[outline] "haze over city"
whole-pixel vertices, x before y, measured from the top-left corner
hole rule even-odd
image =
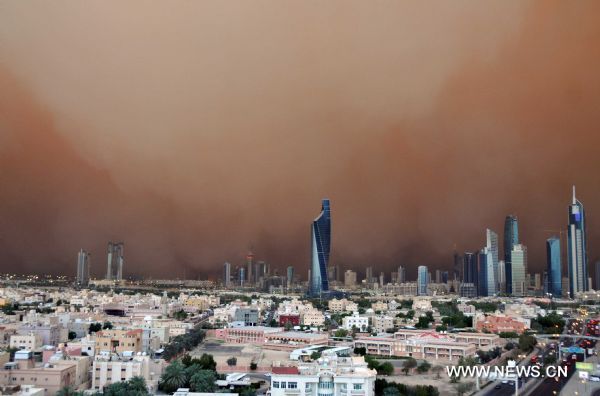
[[[103,276],[107,241],[125,241],[126,275],[165,277],[218,278],[223,262],[242,263],[248,249],[280,271],[290,265],[304,278],[310,262],[310,223],[318,214],[322,197],[331,199],[332,227],[331,264],[362,271],[369,264],[379,273],[404,265],[413,279],[418,265],[450,270],[453,251],[477,251],[484,244],[486,227],[501,233],[506,214],[518,215],[521,241],[528,247],[530,270],[539,273],[545,266],[545,239],[566,229],[572,184],[586,208],[589,263],[597,261],[600,232],[600,133],[600,31],[598,2],[533,1],[484,3],[460,2],[437,3],[434,9],[417,1],[389,5],[357,2],[233,3],[215,2],[175,3],[54,3],[4,2],[0,7],[0,272],[72,274],[79,248],[92,252],[92,274]]]

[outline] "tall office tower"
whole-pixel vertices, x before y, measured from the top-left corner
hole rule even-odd
[[[596,291],[600,290],[600,260],[597,260],[595,263],[595,283],[594,287]]]
[[[489,270],[488,276],[489,282],[493,282],[493,293],[488,295],[493,295],[499,292],[497,287],[498,281],[498,264],[499,260],[498,247],[498,234],[488,228],[486,231],[486,247],[490,256],[488,260],[491,267]],[[492,292],[489,289],[488,292]]]
[[[257,269],[255,278],[257,282],[259,282],[261,278],[265,278],[269,274],[269,270],[268,265],[265,261],[259,261],[255,264]]]
[[[223,285],[228,289],[231,285],[231,265],[229,262],[225,262],[223,266]]]
[[[379,279],[379,283],[380,287],[383,287],[385,281],[385,277],[384,272],[380,272]]]
[[[428,295],[428,270],[427,266],[420,266],[418,267],[417,290],[417,294],[420,296],[424,296]]]
[[[477,288],[478,296],[488,296],[488,285],[487,281],[488,277],[488,256],[487,249],[485,248],[479,252],[478,259],[478,279]]]
[[[447,284],[449,280],[449,272],[447,271],[442,271],[441,274],[441,283],[443,283]]]
[[[504,260],[500,260],[498,263],[498,284],[497,288],[500,293],[502,293],[506,292],[506,276],[505,269]]]
[[[109,241],[108,245],[107,254],[108,254],[107,269],[106,279],[109,280],[121,281],[122,279],[124,259],[124,242],[113,242]]]
[[[352,287],[356,286],[357,280],[357,275],[355,271],[350,270],[346,270],[344,274],[344,285],[347,287]]]
[[[511,252],[512,268],[512,295],[517,296],[523,296],[526,294],[528,285],[527,282],[527,247],[521,244],[516,244]]]
[[[288,289],[292,287],[293,283],[294,275],[294,267],[292,266],[288,266],[287,269],[287,287]]]
[[[239,270],[239,285],[243,287],[245,285],[246,275],[245,271],[246,272],[244,267],[241,267]]]
[[[327,273],[329,261],[331,236],[331,225],[330,202],[328,199],[322,199],[322,211],[312,224],[312,259],[311,268],[310,293],[313,295],[319,295],[323,292],[329,290],[329,285]]]
[[[442,283],[441,276],[441,269],[440,271],[439,269],[435,271],[435,283]]]
[[[539,273],[535,273],[534,276],[534,286],[535,290],[542,290],[542,283],[541,274]]]
[[[479,282],[478,269],[477,255],[471,252],[465,252],[463,258],[463,283],[471,283],[477,286]]]
[[[77,267],[77,275],[76,280],[77,284],[83,286],[87,286],[89,283],[90,256],[89,252],[84,251],[86,250],[81,249],[78,254]]]
[[[336,281],[337,277],[337,266],[333,265],[330,265],[328,268],[328,278],[329,282],[332,282]]]
[[[254,269],[254,255],[252,251],[248,251],[248,252],[245,258],[246,260],[246,277],[247,283],[253,283],[255,280],[255,276],[253,271]]]
[[[397,284],[398,282],[398,272],[391,272],[391,283],[393,284]]]
[[[542,277],[543,287],[543,291],[544,295],[550,293],[549,290],[549,284],[548,273],[547,271],[543,271]]]
[[[373,281],[373,274],[372,267],[368,266],[370,267],[366,267],[365,275],[365,279],[367,284],[371,284]]]
[[[508,215],[505,219],[504,230],[504,259],[506,283],[506,291],[508,294],[512,293],[512,278],[511,255],[512,250],[513,246],[519,243],[518,224],[518,220],[516,216],[512,215]]]
[[[547,265],[548,289],[547,293],[549,293],[555,297],[561,297],[563,292],[562,289],[562,273],[561,252],[560,239],[557,237],[552,237],[546,240],[547,261]]]
[[[406,281],[406,272],[404,267],[403,266],[399,266],[398,269],[398,283],[405,283]]]
[[[585,222],[585,216],[583,204],[576,198],[575,189],[573,185],[573,190],[572,203],[569,207],[568,242],[568,271],[570,282],[570,287],[569,294],[572,299],[577,293],[588,290],[588,280],[587,242]]]
[[[463,257],[460,255],[455,251],[453,257],[453,276],[454,280],[458,280],[461,281],[463,275],[461,274],[461,270],[463,266]]]
[[[479,288],[480,296],[495,296],[498,292],[498,269],[497,262],[494,262],[494,255],[492,249],[485,247],[480,251],[479,258]]]

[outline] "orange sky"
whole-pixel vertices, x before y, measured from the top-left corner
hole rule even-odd
[[[449,269],[455,244],[460,251],[483,247],[486,226],[501,234],[505,214],[518,214],[524,243],[529,247],[531,271],[540,271],[544,264],[546,230],[565,229],[571,184],[575,184],[588,212],[590,263],[597,258],[600,199],[600,122],[600,3],[592,1],[438,2],[434,3],[337,1],[175,2],[100,1],[94,2],[3,2],[0,14],[0,271],[73,273],[79,247],[92,251],[93,274],[104,274],[106,241],[125,240],[126,273],[159,276],[215,276],[222,261],[241,262],[248,246],[275,267],[293,265],[303,277],[308,269],[309,224],[319,211],[322,196],[332,199],[333,232],[332,263],[357,270],[371,264],[377,272],[405,264],[414,277],[417,264]]]

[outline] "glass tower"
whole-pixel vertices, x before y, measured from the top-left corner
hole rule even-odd
[[[588,269],[586,245],[587,241],[585,223],[585,216],[583,204],[576,198],[575,189],[573,185],[573,190],[572,203],[569,207],[568,240],[568,261],[569,283],[570,288],[569,295],[572,299],[578,292],[588,291]]]
[[[523,296],[527,293],[527,289],[528,285],[526,281],[527,267],[527,247],[521,244],[514,245],[511,252],[512,262],[512,294],[516,296]]]
[[[417,290],[417,294],[421,296],[422,295],[428,295],[428,270],[427,266],[419,266],[418,269]]]
[[[516,216],[512,215],[508,215],[505,219],[504,232],[504,257],[506,293],[512,293],[512,264],[511,255],[512,249],[515,245],[519,243],[518,228],[518,221]]]
[[[310,289],[310,294],[314,295],[318,295],[325,291],[329,291],[328,277],[327,273],[330,251],[331,227],[330,202],[328,199],[322,199],[322,211],[312,224],[312,255]]]
[[[547,254],[547,292],[556,297],[562,296],[562,273],[561,258],[560,239],[556,237],[548,238],[546,242]]]

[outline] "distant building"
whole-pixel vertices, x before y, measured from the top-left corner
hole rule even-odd
[[[107,267],[106,280],[119,281],[123,279],[124,250],[124,242],[109,242],[107,252]]]
[[[235,312],[234,317],[234,321],[242,323],[246,326],[257,326],[259,319],[259,312],[257,308],[243,307],[245,308],[238,308]]]
[[[90,254],[82,249],[78,252],[77,267],[77,272],[76,281],[78,285],[83,286],[87,286],[89,283],[90,258]]]
[[[428,295],[428,270],[427,266],[419,266],[418,269],[418,277],[417,281],[418,289],[418,295]]]
[[[572,203],[569,207],[568,236],[568,272],[570,283],[569,295],[573,299],[578,292],[588,291],[588,281],[587,241],[584,206],[576,197],[575,192],[575,185],[573,189]]]
[[[506,293],[511,294],[512,292],[512,261],[511,256],[514,245],[519,244],[518,221],[516,216],[512,215],[508,215],[505,219],[504,230],[504,256]]]
[[[311,268],[310,291],[311,295],[320,295],[321,293],[329,290],[329,284],[327,272],[329,263],[330,248],[331,240],[331,225],[330,202],[328,199],[323,199],[321,212],[317,218],[312,222],[312,261]]]
[[[355,271],[350,270],[346,270],[344,274],[344,285],[347,287],[352,287],[356,286],[357,280],[357,275]]]
[[[246,256],[246,279],[247,283],[252,284],[256,282],[255,278],[254,277],[254,255],[252,251],[249,251]]]
[[[365,272],[365,279],[367,284],[371,284],[373,281],[373,270],[371,266],[367,266]]]
[[[406,282],[406,271],[404,267],[403,266],[399,266],[398,269],[398,274],[397,283],[402,283]]]
[[[597,260],[595,263],[595,282],[596,280],[595,286],[595,290],[600,290],[600,260]]]
[[[288,266],[287,269],[287,287],[288,289],[292,287],[294,278],[294,267],[292,266]]]
[[[556,237],[553,237],[546,240],[546,268],[548,279],[548,293],[552,294],[554,297],[558,297],[562,296],[562,267],[560,251],[560,239]]]
[[[512,295],[517,296],[522,296],[526,295],[528,285],[526,280],[527,268],[527,247],[521,244],[518,244],[513,247],[511,254],[512,266]]]
[[[223,285],[227,288],[231,287],[231,265],[229,262],[225,262],[223,266]]]
[[[465,252],[463,256],[463,277],[462,281],[466,284],[472,284],[475,286],[475,290],[477,290],[478,280],[479,275],[478,274],[478,270],[477,255],[471,252]]]

